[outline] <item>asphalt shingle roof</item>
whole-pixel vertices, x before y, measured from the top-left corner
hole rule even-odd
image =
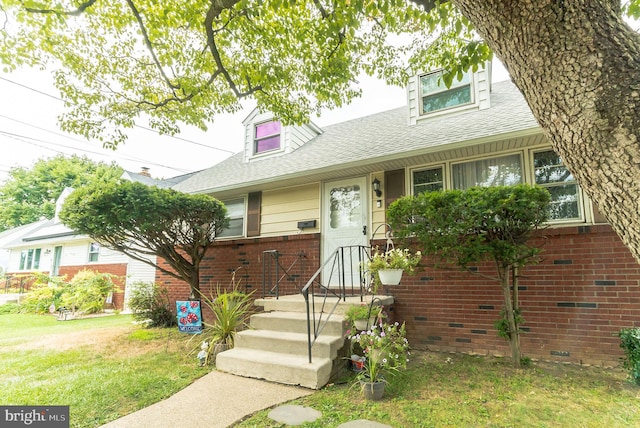
[[[493,84],[491,95],[491,107],[483,110],[474,110],[422,120],[415,125],[409,125],[407,106],[324,127],[322,134],[313,139],[291,153],[243,162],[243,153],[239,153],[176,184],[174,189],[189,193],[213,192],[268,180],[285,179],[353,163],[374,163],[386,158],[444,149],[449,145],[463,143],[529,129],[538,128],[538,124],[518,89],[509,80]]]

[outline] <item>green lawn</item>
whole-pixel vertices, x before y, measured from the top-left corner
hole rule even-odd
[[[349,377],[295,402],[321,411],[323,415],[317,422],[302,426],[329,428],[354,419],[365,418],[396,427],[635,427],[640,426],[640,389],[628,383],[622,370],[554,364],[534,364],[531,368],[516,370],[501,359],[422,352],[414,352],[409,370],[394,379],[381,402],[364,401]],[[121,315],[59,322],[53,316],[0,315],[0,404],[70,405],[72,427],[95,427],[170,396],[210,370],[198,367],[195,355],[184,355],[198,343],[174,329],[140,329],[132,325],[130,317]],[[240,423],[238,427],[276,427],[280,425],[269,419],[265,410]],[[251,400],[251,392],[247,391],[247,400]]]
[[[0,403],[7,405],[70,405],[71,427],[95,427],[161,400],[175,393],[206,373],[208,369],[200,368],[194,355],[185,355],[195,344],[186,342],[190,336],[180,335],[176,329],[139,329],[133,325],[131,317],[120,315],[58,322],[54,316],[18,315],[1,315],[0,320]]]
[[[617,369],[584,368],[557,364],[533,364],[531,368],[515,370],[507,362],[500,359],[433,353],[415,353],[411,368],[393,380],[382,401],[376,402],[363,400],[357,387],[345,379],[345,383],[336,383],[314,394],[294,402],[323,412],[322,418],[313,423],[306,423],[304,427],[335,427],[342,423],[362,418],[379,422],[395,427],[496,427],[640,427],[640,389],[626,382],[625,373]],[[263,411],[237,425],[239,427],[274,427],[274,421],[267,417],[268,411]]]

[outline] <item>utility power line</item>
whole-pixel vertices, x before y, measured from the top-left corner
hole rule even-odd
[[[230,154],[235,154],[235,152],[231,150],[210,146],[206,144],[198,142],[175,135],[161,135],[171,138],[213,150],[224,152]],[[0,80],[4,81],[9,83],[23,88],[37,93],[44,96],[54,99],[61,102],[65,101],[58,97],[28,86],[0,76]],[[134,127],[148,131],[160,136],[159,132],[151,128],[142,125],[134,124]]]
[[[143,159],[130,156],[126,156],[114,154],[107,154],[96,151],[47,141],[23,135],[0,131],[0,134],[12,139],[61,154],[67,154],[69,153],[46,146],[50,145],[88,153],[106,157],[116,157],[125,160],[145,163],[154,166],[171,169],[185,173],[190,172],[190,170],[183,169],[156,163]]]

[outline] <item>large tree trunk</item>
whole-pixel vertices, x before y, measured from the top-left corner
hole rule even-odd
[[[569,0],[561,1],[539,0],[452,0],[473,24],[508,70],[514,82],[523,94],[539,123],[556,151],[563,159],[581,186],[608,220],[638,261],[640,257],[640,149],[638,138],[640,128],[640,37],[623,22],[619,15],[619,0]]]

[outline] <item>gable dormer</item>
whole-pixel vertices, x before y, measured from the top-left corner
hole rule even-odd
[[[480,67],[474,74],[470,69],[461,80],[455,78],[448,89],[442,80],[442,69],[416,74],[409,79],[408,88],[409,120],[411,125],[433,117],[469,110],[480,110],[490,107],[491,71],[491,63],[487,62],[484,68]]]
[[[245,134],[244,161],[247,162],[267,157],[276,156],[292,152],[314,138],[322,133],[322,130],[312,122],[302,125],[293,125],[285,126],[271,113],[261,113],[255,108],[243,122],[245,129]]]

